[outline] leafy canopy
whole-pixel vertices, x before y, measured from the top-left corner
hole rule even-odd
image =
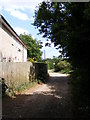
[[[63,55],[68,57],[71,64],[73,68],[73,72],[71,75],[71,77],[73,81],[73,89],[72,89],[74,108],[74,115],[81,115],[76,118],[78,118],[81,116],[81,119],[84,115],[85,119],[88,115],[88,72],[88,67],[87,62],[88,64],[88,58],[89,54],[88,53],[90,37],[90,1],[89,3],[81,2],[70,3],[66,2],[67,3],[46,2],[42,2],[39,6],[37,10],[35,11],[35,15],[34,26],[36,26],[38,28],[39,32],[39,34],[42,34],[46,39],[50,39],[54,44],[56,47],[58,44],[58,48],[62,48],[63,49],[62,52]]]
[[[39,32],[39,34],[41,34],[48,39],[50,39],[54,44],[56,47],[58,44],[58,48],[63,48],[62,53],[65,56],[69,57],[74,67],[81,67],[83,63],[84,66],[85,64],[84,65],[85,60],[87,63],[87,49],[84,48],[87,48],[87,42],[89,41],[90,37],[90,27],[89,29],[90,23],[90,3],[66,3],[46,2],[42,2],[39,6],[39,8],[35,11],[35,15],[34,26],[36,26],[38,28]]]
[[[25,35],[21,34],[20,36],[25,44],[26,44],[28,48],[27,52],[28,58],[29,59],[32,61],[40,61],[41,60],[42,52],[40,50],[41,46],[40,42],[35,39],[33,39],[31,35],[29,35],[23,34]]]

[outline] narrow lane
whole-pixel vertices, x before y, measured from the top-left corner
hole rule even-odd
[[[31,89],[26,91],[26,93],[19,95],[17,95],[15,99],[7,98],[8,99],[3,99],[3,118],[72,118],[72,114],[71,105],[72,105],[71,100],[71,95],[68,82],[69,78],[69,76],[63,74],[55,73],[50,73],[50,77],[48,82],[46,83],[48,84],[39,85],[35,88],[31,90]]]

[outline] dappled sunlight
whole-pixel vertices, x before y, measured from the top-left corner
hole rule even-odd
[[[45,95],[50,96],[52,96],[59,99],[63,98],[59,95],[57,95],[55,90],[54,87],[47,84],[44,84],[42,85],[37,89],[34,91],[27,91],[27,92],[22,94],[22,95],[26,94],[24,95],[36,95],[41,94],[47,96]],[[16,97],[15,96],[15,98],[16,98]]]
[[[58,99],[61,99],[62,97],[58,95],[53,94],[55,93],[47,92],[49,93],[45,92],[42,92],[43,95],[49,95],[54,97]]]
[[[71,103],[70,99],[68,95],[68,86],[67,82],[68,80],[67,78],[69,77],[59,74],[52,74],[54,75],[50,75],[50,77],[46,84],[38,85],[34,88],[32,88],[29,90],[28,90],[22,94],[17,94],[15,97],[15,99],[7,97],[9,98],[5,99],[4,97],[3,102],[3,117],[6,118],[39,118],[64,118],[71,117],[71,109],[70,105]]]

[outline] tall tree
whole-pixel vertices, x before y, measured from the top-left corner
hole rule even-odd
[[[84,49],[85,47],[87,48],[87,43],[90,37],[90,28],[89,30],[90,21],[89,23],[90,17],[90,13],[89,15],[90,8],[90,4],[88,3],[56,3],[42,2],[40,5],[38,10],[36,11],[35,12],[35,17],[34,26],[37,26],[38,29],[40,34],[43,34],[43,37],[47,37],[49,39],[53,42],[54,42],[55,46],[59,45],[59,48],[63,48],[62,54],[63,53],[69,57],[75,66],[76,66],[76,63],[79,66],[86,61],[87,57],[86,58],[87,49]],[[82,58],[82,62],[81,64],[81,60]],[[77,58],[78,56],[78,60]]]
[[[77,94],[74,92],[75,93],[78,100],[77,101],[77,109],[79,109],[79,107],[84,107],[83,112],[85,114],[87,110],[88,102],[88,86],[87,88],[88,82],[88,64],[87,66],[88,60],[88,50],[88,46],[90,39],[90,3],[67,3],[46,2],[45,2],[42,2],[39,6],[37,10],[35,11],[35,15],[34,26],[37,26],[38,29],[40,34],[43,34],[43,37],[45,37],[53,42],[55,46],[60,46],[57,48],[63,48],[62,53],[63,54],[69,57],[69,61],[70,61],[73,67],[74,73],[72,74],[73,78],[75,81],[76,86],[74,87],[74,91],[78,91],[77,92]],[[81,94],[80,96],[78,95]]]
[[[31,35],[21,34],[20,36],[25,44],[26,44],[28,48],[27,53],[28,59],[31,58],[35,61],[40,61],[41,60],[42,52],[40,50],[41,46],[40,42],[35,39],[33,39]]]

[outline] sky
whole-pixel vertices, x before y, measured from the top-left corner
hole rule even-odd
[[[3,15],[3,16],[11,26],[16,32],[19,35],[24,33],[25,32],[27,34],[31,34],[34,39],[36,38],[37,40],[41,40],[43,43],[43,48],[40,50],[43,52],[42,57],[42,59],[44,59],[44,55],[45,53],[45,58],[53,58],[53,56],[59,57],[58,56],[61,54],[57,51],[60,51],[56,49],[52,43],[51,46],[52,47],[45,47],[45,45],[46,39],[41,36],[43,35],[36,35],[38,34],[38,30],[34,28],[36,27],[31,24],[34,22],[34,12],[39,3],[40,3],[44,0],[0,0],[0,14]]]

